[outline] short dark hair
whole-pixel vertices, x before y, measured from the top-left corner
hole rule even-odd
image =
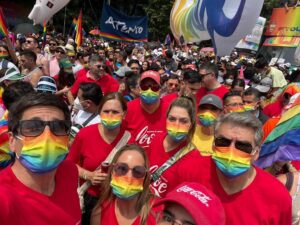
[[[126,60],[127,58],[127,53],[124,51],[120,51],[119,53],[121,57],[122,55],[123,60]]]
[[[18,81],[16,82],[11,84],[6,87],[3,93],[2,99],[5,107],[9,110],[11,105],[16,101],[20,99],[23,96],[31,92],[34,92],[34,88],[32,86],[29,82],[22,81]]]
[[[83,90],[82,91],[82,96],[84,99],[85,100],[91,100],[95,105],[99,105],[102,98],[103,98],[103,94],[101,88],[95,83],[86,83],[84,82],[80,84],[79,89]]]
[[[130,55],[132,54],[134,47],[130,46],[126,46],[124,49],[124,50],[126,53],[126,55]],[[126,56],[126,57],[127,57],[128,56]]]
[[[175,79],[179,81],[180,81],[180,80],[179,76],[173,73],[171,73],[167,78],[167,80],[174,79],[175,81]]]
[[[197,83],[201,82],[201,77],[197,71],[191,70],[186,70],[183,74],[183,81],[193,84],[193,83]]]
[[[108,101],[111,100],[118,100],[120,103],[122,107],[123,111],[127,111],[127,103],[123,96],[118,92],[113,92],[109,93],[105,95],[104,96],[101,101],[99,107],[99,111],[100,113],[102,109],[104,104]]]
[[[11,105],[9,113],[8,128],[9,131],[15,134],[19,133],[18,132],[19,121],[21,120],[24,112],[28,109],[35,106],[51,106],[56,108],[60,110],[64,113],[64,118],[66,121],[71,122],[70,119],[70,112],[68,107],[66,103],[60,98],[55,95],[47,93],[42,93],[32,92],[22,97]]]
[[[241,93],[237,91],[231,91],[227,93],[226,93],[223,98],[224,105],[226,103],[230,97],[233,97],[238,96],[242,98]]]
[[[30,50],[25,50],[21,52],[20,51],[20,56],[24,56],[31,59],[35,62],[36,62],[37,56],[35,55],[37,54]]]
[[[133,65],[134,63],[139,65],[140,67],[139,61],[135,59],[131,59],[128,63],[128,67],[131,67],[132,63]]]
[[[231,88],[233,88],[237,86],[240,87],[245,88],[245,83],[244,79],[236,78],[238,79],[234,79],[232,83]]]
[[[216,78],[218,77],[218,68],[216,64],[210,62],[207,62],[203,63],[201,66],[200,64],[199,70],[207,70],[205,71],[210,72],[214,73]]]
[[[261,95],[261,94],[257,89],[250,87],[244,91],[243,95],[246,96],[253,95],[255,96],[255,100],[258,101],[260,99]]]
[[[266,59],[262,57],[260,58],[258,58],[254,66],[256,67],[254,68],[262,69],[267,66],[268,66],[268,63]]]
[[[133,88],[137,87],[138,83],[138,79],[141,77],[137,75],[130,71],[132,73],[131,75],[127,77],[127,73],[126,76],[125,85],[128,91],[129,91]],[[130,72],[125,72],[128,73]]]

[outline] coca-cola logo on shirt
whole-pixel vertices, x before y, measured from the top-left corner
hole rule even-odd
[[[137,144],[146,147],[144,146],[148,147],[151,143],[153,139],[157,133],[162,133],[162,131],[156,130],[149,130],[149,126],[145,126],[145,127],[141,129],[139,133],[137,134],[136,139]]]
[[[151,187],[154,192],[156,196],[161,197],[161,193],[162,194],[167,191],[168,185],[168,181],[162,176],[160,176],[160,178],[154,182],[151,183]],[[158,165],[155,165],[150,168],[150,173],[152,174],[159,168]]]

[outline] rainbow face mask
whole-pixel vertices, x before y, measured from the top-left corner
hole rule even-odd
[[[145,91],[141,90],[140,95],[142,101],[147,104],[152,104],[158,101],[159,99],[160,92],[159,91],[157,92],[152,91],[150,87],[149,89]]]
[[[189,127],[188,125],[183,125],[167,121],[166,127],[168,134],[172,139],[173,140],[177,142],[181,141],[185,139],[186,139],[187,135],[188,135]]]
[[[4,168],[6,167],[13,162],[14,158],[14,153],[10,151],[9,145],[8,141],[9,143],[7,120],[8,120],[7,115],[8,117],[8,111],[6,111],[3,117],[0,121],[0,168]]]
[[[45,173],[56,169],[59,165],[65,158],[68,152],[68,147],[67,149],[68,141],[68,136],[56,136],[49,131],[51,130],[45,129],[43,133],[39,136],[35,137],[26,137],[22,138],[16,137],[22,141],[23,145],[20,156],[16,155],[22,165],[34,173]]]
[[[217,119],[215,115],[209,111],[205,111],[207,112],[199,113],[198,112],[198,117],[200,124],[206,127],[211,126],[215,123]]]
[[[4,51],[6,52],[0,52],[0,59],[3,59],[8,57],[8,52]]]
[[[230,147],[218,147],[214,146],[214,151],[212,155],[212,158],[216,164],[217,168],[226,176],[231,178],[236,177],[246,172],[250,169],[251,161],[251,155]]]
[[[246,112],[251,112],[255,111],[255,107],[251,104],[246,104],[245,103],[244,108]]]
[[[143,190],[143,186],[144,178],[137,178],[126,176],[117,176],[113,174],[112,175],[112,179],[110,185],[112,187],[112,191],[115,196],[121,199],[128,200],[132,199],[133,198],[139,193]]]
[[[103,126],[110,130],[114,129],[120,126],[122,121],[122,116],[121,114],[115,115],[108,114],[110,115],[105,114],[101,114],[101,122]]]
[[[240,107],[236,107],[230,110],[231,114],[233,112],[245,112],[245,108],[242,106],[238,106]]]

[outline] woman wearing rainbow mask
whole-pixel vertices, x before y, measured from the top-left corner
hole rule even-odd
[[[197,149],[191,142],[192,137],[193,137],[196,125],[196,114],[194,106],[194,102],[191,98],[181,97],[173,101],[169,108],[167,113],[166,128],[167,131],[157,135],[149,147],[150,170],[152,174],[152,181],[151,185],[153,190],[157,196],[163,197],[178,185],[184,181],[199,182],[198,175],[201,173],[205,173],[204,170],[208,169],[206,157],[202,157]]]
[[[68,159],[76,163],[77,165],[81,182],[88,181],[93,185],[85,192],[84,201],[85,211],[82,218],[82,224],[89,224],[91,210],[95,205],[98,200],[98,197],[100,193],[100,184],[106,179],[107,175],[102,169],[98,169],[102,162],[104,162],[114,147],[117,145],[124,135],[125,131],[122,121],[126,113],[127,107],[126,102],[118,92],[106,94],[101,101],[99,107],[99,111],[101,119],[101,123],[92,125],[82,128],[76,136],[70,150],[68,157]]]
[[[100,200],[95,208],[94,208],[91,219],[91,225],[104,225],[108,224],[113,225],[152,225],[156,224],[155,219],[151,210],[151,201],[152,195],[150,189],[150,181],[151,177],[149,171],[149,162],[145,150],[137,145],[125,145],[115,155],[109,168],[107,178],[103,183],[103,192],[101,193]]]

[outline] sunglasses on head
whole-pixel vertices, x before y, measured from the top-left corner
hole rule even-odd
[[[240,141],[236,140],[234,144],[235,144],[235,148],[241,151],[246,153],[251,154],[253,150],[253,147],[251,143],[244,141]],[[224,137],[215,137],[214,141],[214,145],[217,147],[229,147],[231,144],[233,140],[228,139]]]
[[[132,168],[129,167],[128,164],[124,163],[117,163],[115,164],[114,165],[113,170],[116,176],[125,176],[129,171],[130,169],[132,172],[132,176],[135,178],[144,178],[146,174],[147,170],[144,166],[136,166]]]
[[[151,88],[152,91],[154,92],[158,92],[160,89],[160,85],[159,85],[155,83],[156,84],[150,83],[141,83],[140,86],[141,90],[145,91]]]
[[[40,120],[21,120],[19,123],[19,132],[22,136],[29,137],[36,137],[43,133],[44,129],[45,129],[46,125],[48,125],[52,133],[57,136],[64,136],[68,135],[70,130],[71,124],[70,122],[63,120],[46,121]]]

